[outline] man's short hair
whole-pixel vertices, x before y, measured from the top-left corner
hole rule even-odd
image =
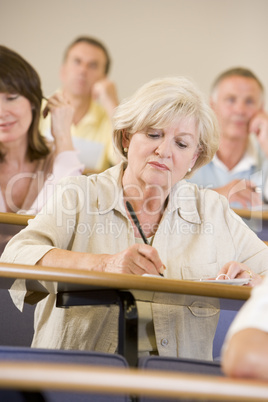
[[[95,38],[87,36],[82,36],[77,38],[66,48],[66,49],[64,53],[63,60],[64,61],[66,60],[69,52],[76,44],[81,43],[86,43],[90,45],[92,45],[101,49],[104,53],[106,57],[105,75],[106,74],[107,75],[110,69],[111,61],[111,59],[107,49],[102,42],[101,42]]]
[[[242,67],[236,67],[227,70],[220,74],[214,81],[211,87],[211,96],[213,97],[219,84],[225,79],[230,77],[237,76],[247,78],[251,78],[255,80],[259,86],[264,97],[264,87],[263,85],[257,76],[250,70],[246,68]]]

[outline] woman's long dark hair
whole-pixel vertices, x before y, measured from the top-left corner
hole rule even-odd
[[[18,94],[23,96],[28,99],[32,106],[32,121],[28,133],[28,156],[31,161],[45,157],[50,151],[45,139],[39,132],[39,122],[41,109],[42,95],[41,83],[39,76],[32,66],[24,59],[19,54],[8,48],[0,45],[0,93]],[[5,156],[1,149],[1,142],[0,144],[0,163],[4,160]]]

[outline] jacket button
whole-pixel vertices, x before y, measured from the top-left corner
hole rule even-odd
[[[164,338],[161,340],[161,345],[165,347],[166,346],[168,345],[168,339]]]

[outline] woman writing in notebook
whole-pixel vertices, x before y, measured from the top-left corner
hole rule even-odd
[[[98,175],[65,179],[58,190],[45,206],[46,214],[39,214],[30,224],[26,230],[13,238],[8,245],[1,259],[6,262],[25,263],[40,266],[57,266],[136,275],[151,274],[173,279],[215,278],[220,274],[226,274],[231,278],[251,279],[251,286],[261,281],[261,275],[267,270],[268,250],[262,241],[230,210],[227,199],[210,190],[199,190],[195,185],[185,181],[194,171],[211,160],[218,147],[218,130],[215,116],[193,84],[184,78],[166,78],[152,81],[145,85],[117,108],[114,118],[114,144],[123,159],[122,163]],[[139,353],[212,359],[212,343],[219,311],[208,305],[188,307],[153,303],[139,303],[138,307],[139,313]],[[115,352],[117,347],[117,306],[75,307],[67,310],[55,308],[55,295],[50,295],[37,305],[33,347],[88,349]],[[127,207],[127,202],[131,204],[149,245],[145,243]]]

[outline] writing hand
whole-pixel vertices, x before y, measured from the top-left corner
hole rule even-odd
[[[158,275],[163,272],[164,268],[157,251],[154,247],[144,244],[136,244],[123,251],[113,255],[105,255],[103,262],[103,271],[107,272],[122,273],[139,275],[148,274],[154,275]]]

